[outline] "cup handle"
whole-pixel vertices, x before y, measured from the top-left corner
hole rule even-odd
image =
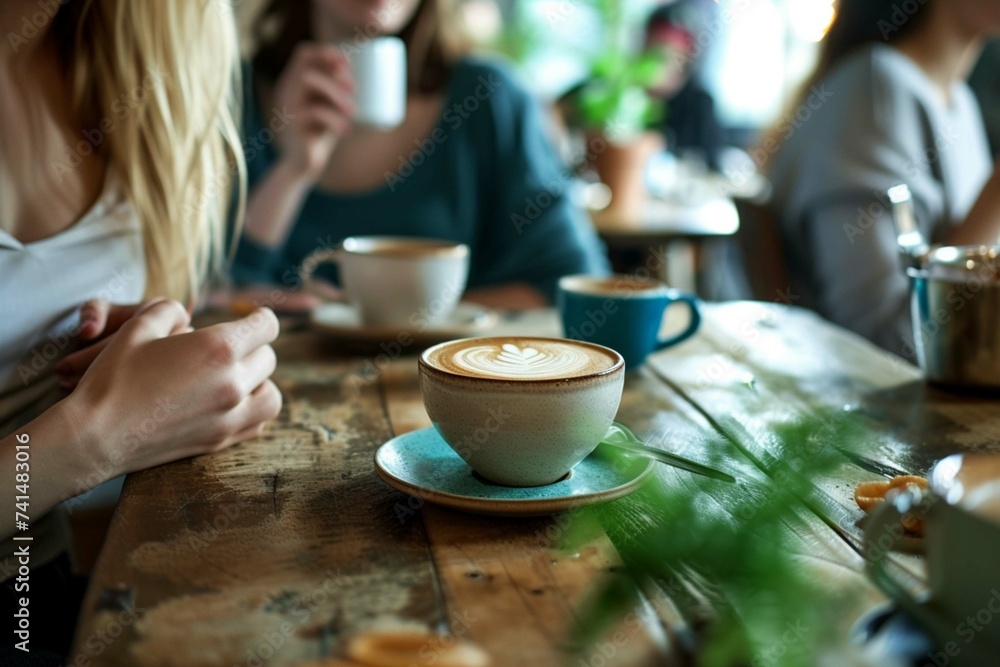
[[[922,505],[926,507],[930,499],[917,489],[903,489],[887,496],[886,500],[878,505],[870,515],[865,526],[862,552],[868,574],[878,588],[901,607],[903,611],[916,620],[935,636],[940,636],[938,631],[944,628],[943,621],[934,610],[920,603],[911,592],[890,574],[885,563],[886,555],[897,547],[903,536],[903,530],[892,530],[893,526],[900,525],[905,514]],[[883,538],[888,538],[884,545]]]
[[[701,321],[701,300],[693,294],[685,292],[680,292],[675,294],[671,295],[671,300],[664,309],[664,316],[669,308],[676,303],[683,303],[687,305],[690,311],[690,321],[686,329],[678,334],[664,339],[657,339],[657,350],[675,345],[689,338],[695,334],[700,327]]]
[[[330,294],[325,294],[314,286],[313,276],[315,272],[321,265],[329,263],[336,264],[338,263],[341,250],[340,246],[332,248],[325,248],[316,250],[305,258],[302,262],[299,268],[299,274],[300,282],[307,291],[326,300],[330,300]]]

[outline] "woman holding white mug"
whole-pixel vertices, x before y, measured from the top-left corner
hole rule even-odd
[[[244,237],[240,243],[235,270],[237,282],[297,285],[298,265],[317,248],[359,235],[430,237],[467,244],[472,249],[469,299],[502,307],[531,307],[553,301],[559,277],[572,273],[603,273],[607,268],[602,249],[582,211],[573,206],[567,192],[569,181],[548,143],[540,111],[519,84],[497,65],[463,57],[450,22],[448,0],[402,0],[384,4],[359,0],[314,0],[305,9],[299,3],[271,0],[258,21],[258,49],[253,61],[255,87],[246,113],[247,155],[251,187]],[[359,89],[387,84],[380,80],[354,81],[351,59],[378,37],[397,35],[407,48],[405,118],[389,130],[355,122]]]

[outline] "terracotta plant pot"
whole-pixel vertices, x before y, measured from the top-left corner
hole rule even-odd
[[[658,133],[646,132],[631,139],[624,143],[619,143],[611,140],[601,133],[587,133],[588,162],[611,192],[611,202],[604,213],[622,219],[630,219],[640,214],[646,197],[646,190],[644,180],[644,170],[650,158],[657,153],[665,149],[664,138]]]

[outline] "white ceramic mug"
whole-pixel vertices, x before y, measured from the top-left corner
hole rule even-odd
[[[356,46],[352,45],[343,48],[350,62],[355,84],[355,99],[356,111],[354,122],[383,130],[391,129],[401,124],[405,117],[407,89],[407,65],[405,44],[397,37],[377,37],[364,42]]]
[[[468,276],[470,251],[468,246],[448,241],[405,237],[348,237],[338,248],[318,250],[304,260],[299,271],[304,284],[309,284],[316,269],[325,262],[338,264],[341,285],[347,300],[358,309],[362,324],[368,326],[398,328],[426,327],[443,321],[452,313],[464,292]]]
[[[979,665],[983,656],[1000,656],[1000,457],[993,455],[954,455],[939,461],[929,474],[929,493],[912,488],[891,495],[874,511],[865,528],[865,554],[869,572],[876,585],[930,632],[938,645],[932,662],[953,665]],[[929,579],[929,598],[922,602],[891,576],[884,562],[886,555],[897,546],[903,534],[900,521],[906,512],[923,520],[926,562]]]
[[[607,434],[618,409],[623,389],[625,364],[622,356],[613,350],[589,343],[569,340],[525,337],[497,337],[449,341],[423,351],[418,363],[421,393],[428,416],[443,439],[481,476],[499,484],[522,487],[546,485],[557,481],[591,453]],[[477,376],[448,369],[435,360],[435,355],[457,347],[473,348],[479,357],[522,357],[528,361],[559,356],[553,346],[564,346],[564,359],[580,351],[600,354],[604,359],[597,369],[563,375],[513,378],[484,374]]]

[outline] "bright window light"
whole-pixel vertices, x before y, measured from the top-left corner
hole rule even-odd
[[[796,37],[804,41],[818,42],[825,36],[831,25],[835,15],[834,0],[796,0],[788,4],[790,26]]]

